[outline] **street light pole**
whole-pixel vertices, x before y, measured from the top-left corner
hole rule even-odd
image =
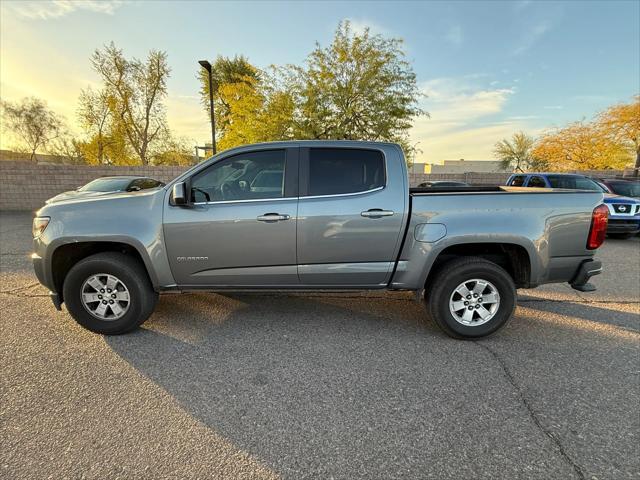
[[[210,105],[211,134],[212,136],[212,154],[215,155],[216,153],[215,125],[214,107],[213,96],[213,86],[212,67],[209,61],[205,60],[202,60],[198,62],[201,66],[207,70],[208,74],[209,99]]]

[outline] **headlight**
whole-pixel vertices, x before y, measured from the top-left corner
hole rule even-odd
[[[50,217],[36,217],[33,219],[32,230],[32,234],[34,238],[38,237],[43,233],[50,221]]]

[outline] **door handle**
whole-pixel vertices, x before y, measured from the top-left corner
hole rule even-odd
[[[361,216],[363,217],[372,218],[377,218],[389,216],[393,216],[394,215],[394,211],[378,209],[372,209],[365,211],[361,212]]]
[[[286,220],[290,219],[290,215],[285,214],[271,213],[266,213],[266,214],[258,216],[256,220],[263,222],[274,222]]]

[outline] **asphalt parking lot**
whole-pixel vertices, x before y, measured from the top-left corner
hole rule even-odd
[[[156,312],[140,331],[119,337],[101,337],[80,328],[65,311],[57,312],[33,275],[29,261],[31,214],[0,213],[1,277],[0,478],[289,478],[435,478],[620,479],[640,476],[640,238],[607,241],[599,254],[606,272],[593,281],[599,289],[595,294],[579,293],[562,284],[521,292],[515,320],[497,336],[472,343],[452,340],[423,319],[423,309],[408,295],[241,295],[187,294],[162,297]]]

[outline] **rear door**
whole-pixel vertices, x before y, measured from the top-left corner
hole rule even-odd
[[[337,287],[382,286],[388,283],[401,242],[401,233],[408,202],[406,174],[399,163],[404,161],[396,149],[385,151],[372,148],[313,148],[301,148],[297,236],[298,272],[301,285]]]
[[[176,282],[181,286],[226,287],[296,286],[298,282],[296,259],[296,219],[297,213],[298,147],[282,149],[268,149],[239,153],[221,160],[194,174],[189,180],[193,204],[192,208],[167,205],[165,209],[164,234],[170,265]]]

